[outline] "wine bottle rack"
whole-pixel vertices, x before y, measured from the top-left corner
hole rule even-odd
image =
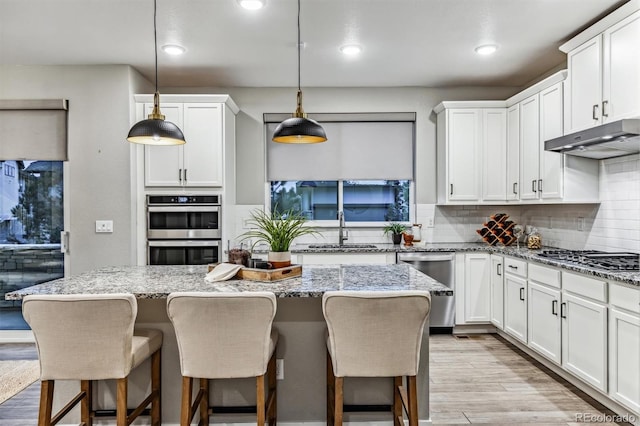
[[[504,213],[497,213],[491,216],[490,216],[488,221],[484,223],[483,228],[476,230],[476,231],[486,243],[492,246],[499,244],[504,246],[508,246],[516,241],[517,239],[513,234],[513,228],[516,224],[510,220],[508,215]]]

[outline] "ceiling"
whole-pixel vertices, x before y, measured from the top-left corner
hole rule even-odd
[[[304,49],[302,53],[302,87],[459,86],[473,85],[504,86],[522,86],[564,61],[565,57],[558,49],[559,45],[596,20],[623,4],[627,0],[302,0],[301,21]],[[245,10],[234,0],[158,0],[158,44],[178,43],[188,49],[184,55],[175,58],[159,51],[159,83],[161,87],[291,87],[297,85],[296,42],[296,0],[267,0],[266,8],[256,11]],[[153,82],[153,0],[0,0],[0,64],[16,65],[103,64],[130,64]],[[364,49],[357,58],[347,58],[338,51],[344,43],[359,43]],[[499,44],[499,49],[492,57],[474,54],[474,47],[489,43]]]

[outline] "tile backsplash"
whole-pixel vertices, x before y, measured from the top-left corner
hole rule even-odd
[[[426,230],[423,234],[428,242],[464,242],[481,241],[480,237],[475,233],[492,213],[501,212],[509,214],[511,220],[523,225],[532,225],[540,231],[545,245],[569,249],[588,249],[610,251],[625,251],[640,252],[640,155],[632,155],[600,161],[600,204],[572,204],[505,206],[449,206],[417,205],[417,221],[425,223],[431,213],[435,213],[435,226]]]

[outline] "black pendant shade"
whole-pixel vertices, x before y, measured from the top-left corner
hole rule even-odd
[[[133,143],[155,145],[179,145],[185,143],[184,136],[181,130],[174,123],[160,119],[152,119],[150,118],[136,123],[129,132],[127,140]]]
[[[287,119],[280,123],[275,130],[272,140],[279,143],[300,144],[310,144],[323,142],[327,140],[326,133],[320,124],[314,120],[308,118],[304,112],[302,106],[302,94],[300,82],[300,51],[301,47],[300,36],[300,0],[298,0],[298,19],[297,23],[298,39],[298,80],[297,107],[293,117]]]
[[[181,145],[186,143],[183,133],[173,122],[165,121],[165,117],[160,111],[159,104],[158,77],[157,42],[156,17],[157,0],[154,0],[154,31],[155,65],[155,83],[154,106],[152,113],[148,115],[148,119],[137,122],[130,130],[126,140],[132,143],[151,145]]]
[[[275,142],[288,143],[298,143],[303,144],[323,142],[327,140],[325,132],[321,125],[314,120],[302,117],[292,117],[285,120],[278,125],[274,133],[273,140]]]

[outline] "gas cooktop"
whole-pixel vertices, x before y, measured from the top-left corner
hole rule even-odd
[[[640,271],[640,255],[635,253],[617,252],[613,253],[591,250],[545,250],[537,255],[551,259],[560,260],[575,264],[613,271]]]

